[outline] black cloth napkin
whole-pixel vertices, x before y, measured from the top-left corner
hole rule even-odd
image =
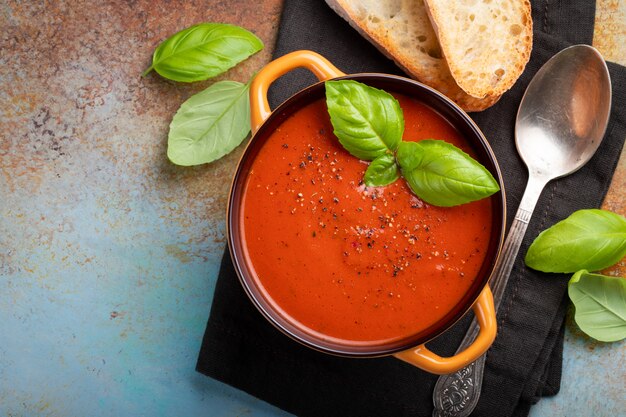
[[[432,393],[436,377],[392,357],[369,359],[347,359],[319,353],[294,342],[270,325],[253,306],[241,289],[227,250],[222,261],[210,316],[197,363],[198,371],[245,391],[294,414],[305,416],[430,416],[432,412]],[[597,153],[583,169],[570,176],[550,183],[544,191],[530,223],[502,303],[498,317],[498,337],[488,353],[481,397],[473,416],[525,416],[541,396],[557,394],[560,385],[564,320],[568,300],[565,294],[568,275],[545,274],[525,268],[522,256],[539,232],[579,209],[600,206],[608,188],[626,136],[626,68],[609,63],[613,86],[613,101],[611,119],[606,135]],[[514,143],[514,123],[517,109],[526,86],[542,64],[560,50],[572,44],[592,42],[595,7],[592,1],[551,2],[533,1],[534,47],[530,62],[515,86],[492,108],[472,115],[490,142],[502,167],[507,195],[508,225],[513,220],[527,180],[527,171],[516,151]],[[278,57],[293,50],[310,49],[319,52],[346,73],[379,72],[402,74],[400,70],[360,36],[322,1],[286,0],[274,55]],[[270,100],[274,107],[292,94],[316,80],[305,70],[297,70],[282,77],[272,86]],[[427,345],[441,355],[453,355],[471,319],[466,317],[443,335]]]

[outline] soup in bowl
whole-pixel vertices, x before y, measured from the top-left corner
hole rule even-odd
[[[267,88],[275,78],[297,66],[309,67],[320,79],[350,79],[387,91],[397,99],[403,111],[405,123],[403,141],[417,141],[435,138],[453,144],[483,164],[492,174],[502,189],[501,175],[493,153],[479,129],[463,111],[438,92],[407,78],[380,74],[361,74],[346,76],[317,54],[307,51],[299,51],[275,60],[258,74],[251,88],[253,136],[238,166],[231,191],[228,216],[228,243],[237,273],[252,302],[268,320],[287,335],[310,347],[327,353],[358,357],[368,357],[392,354],[429,372],[448,373],[461,368],[485,351],[496,337],[493,304],[487,283],[500,248],[504,229],[504,191],[477,201],[452,207],[438,207],[427,203],[415,195],[404,180],[382,187],[367,187],[362,180],[369,164],[347,153],[335,137],[325,101],[323,82],[313,85],[291,97],[271,113],[266,98]],[[475,343],[463,353],[450,358],[442,358],[425,348],[424,343],[442,333],[473,307],[481,325],[481,331]]]

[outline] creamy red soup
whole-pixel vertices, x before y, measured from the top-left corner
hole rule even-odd
[[[258,285],[270,303],[281,313],[310,333],[328,340],[338,339],[343,342],[386,342],[414,335],[438,321],[458,303],[477,277],[488,246],[492,221],[491,198],[450,208],[430,206],[414,195],[402,179],[386,187],[367,187],[361,182],[368,164],[352,156],[342,148],[334,134],[324,99],[306,106],[284,121],[267,140],[253,162],[247,178],[242,204],[242,224],[245,255]],[[434,138],[450,142],[472,155],[472,150],[455,128],[428,106],[407,97],[396,95],[404,112],[405,122],[404,140],[411,141]]]

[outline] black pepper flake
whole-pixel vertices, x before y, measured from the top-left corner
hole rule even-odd
[[[338,202],[339,204],[339,199],[336,197],[334,197],[333,200],[333,202],[337,204]]]
[[[319,134],[321,135],[324,135],[325,134],[325,130],[326,129],[322,128],[319,130]]]
[[[314,230],[312,233],[312,237],[315,238],[316,237],[316,233]]]
[[[299,164],[300,168],[305,168],[306,165],[304,161],[303,161]]]
[[[288,148],[288,144],[287,143],[283,143],[285,144],[282,144],[282,147],[286,149]]]
[[[421,253],[417,252],[419,253],[416,253],[415,257],[417,258],[415,259],[420,259],[422,257]]]

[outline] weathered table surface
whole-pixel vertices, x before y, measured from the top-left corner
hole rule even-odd
[[[174,32],[203,20],[236,23],[257,33],[267,48],[221,78],[245,81],[270,59],[279,21],[281,0],[260,0],[251,5],[236,0],[100,1],[27,2],[4,0],[0,2],[0,99],[0,215],[0,414],[44,416],[283,415],[282,411],[193,371],[209,310],[219,262],[224,246],[225,204],[228,184],[242,148],[216,163],[192,168],[173,167],[165,156],[168,125],[177,108],[186,98],[210,84],[177,85],[152,75],[142,79],[139,75],[148,66],[154,46]],[[624,343],[600,344],[582,336],[570,319],[567,331],[562,392],[556,397],[542,400],[532,411],[533,416],[572,415],[618,415],[624,412]],[[599,0],[595,44],[607,59],[626,64],[626,2]],[[626,161],[622,157],[604,207],[625,215]],[[624,261],[608,273],[624,276]]]

